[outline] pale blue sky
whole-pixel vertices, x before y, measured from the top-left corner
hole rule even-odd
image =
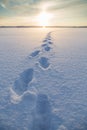
[[[52,14],[52,18],[50,19],[49,20],[49,25],[87,25],[87,0],[0,0],[0,25],[39,25],[36,19],[36,17],[40,14],[42,10],[46,7],[46,12]]]

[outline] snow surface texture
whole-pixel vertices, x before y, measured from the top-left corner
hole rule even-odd
[[[49,29],[50,30],[43,30],[43,36],[42,35],[42,30],[37,30],[31,31],[30,29],[30,34],[38,33],[36,37],[28,38],[23,34],[28,33],[27,29],[21,29],[15,30],[13,29],[11,34],[13,35],[8,34],[8,29],[6,33],[6,31],[0,30],[0,40],[1,38],[0,47],[0,105],[0,130],[87,130],[87,52],[87,39],[86,35],[87,33],[87,29],[58,29],[53,31]],[[36,42],[35,44],[29,46],[28,42]],[[41,38],[42,42],[38,40],[41,33]],[[37,47],[36,41],[39,42],[39,47]],[[22,37],[22,43],[19,42]],[[15,43],[11,43],[14,39]],[[46,37],[43,39],[44,35]],[[31,40],[35,38],[34,41]],[[30,50],[27,49],[30,48]]]

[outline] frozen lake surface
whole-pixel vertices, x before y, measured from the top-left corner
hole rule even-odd
[[[87,130],[87,29],[74,28],[70,29],[50,29],[46,28],[38,29],[6,29],[2,28],[0,31],[0,130]]]

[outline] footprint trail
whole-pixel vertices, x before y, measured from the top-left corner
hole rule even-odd
[[[43,41],[42,47],[43,47],[45,51],[50,51],[52,47],[50,46],[53,44],[51,36],[51,32],[49,32],[46,37]]]
[[[34,78],[36,79],[38,77],[35,77],[34,72],[37,73],[36,68],[37,67],[36,64],[38,61],[38,68],[40,73],[42,73],[41,68],[44,71],[48,70],[50,65],[51,65],[50,60],[48,56],[49,55],[50,55],[51,50],[53,46],[51,45],[53,44],[51,36],[51,32],[49,32],[46,37],[43,41],[43,42],[39,49],[37,49],[31,52],[32,53],[28,56],[31,56],[30,60],[28,57],[28,60],[34,64],[32,68],[28,67],[30,68],[24,70],[15,81],[12,90],[15,95],[14,96],[13,104],[15,101],[17,104],[16,106],[19,110],[24,111],[24,109],[28,111],[26,113],[30,112],[29,111],[29,109],[33,109],[32,120],[32,124],[31,122],[29,130],[57,130],[62,123],[63,121],[62,119],[53,113],[51,106],[51,102],[50,102],[47,94],[44,94],[37,92],[40,91],[36,89],[34,85],[35,85]],[[35,91],[31,89],[31,83],[35,89]],[[35,62],[32,61],[36,60],[35,61]],[[40,70],[39,68],[40,66]],[[43,82],[42,80],[41,82]]]
[[[51,43],[52,45],[51,32],[49,32],[46,37],[43,41],[44,44],[42,44],[42,48],[45,52],[49,52],[52,48]],[[49,60],[47,57],[40,57],[39,62],[39,63],[42,68],[43,69],[47,69],[49,66],[50,65]]]
[[[47,53],[49,53],[52,48],[52,44],[51,46],[52,42],[53,44],[51,36],[51,32],[49,32],[46,36],[44,40],[43,39],[43,43],[39,49],[34,49],[36,50],[32,51],[30,55],[31,59],[27,59],[32,61],[29,61],[35,64],[32,66],[35,66],[36,62],[38,62],[39,67],[45,71],[45,69],[48,69],[50,65],[49,58],[47,57]],[[34,67],[33,68],[29,68],[23,71],[19,76],[20,77],[16,79],[13,86],[13,90],[19,95],[21,95],[28,90],[28,86],[29,86],[31,81],[33,80],[34,76]],[[44,55],[46,51],[46,56],[44,56]],[[35,63],[33,62],[35,59]]]

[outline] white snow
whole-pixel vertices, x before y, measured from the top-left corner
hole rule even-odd
[[[0,130],[87,130],[87,35],[87,29],[79,29],[75,28],[71,29],[44,29],[46,28],[38,29],[18,29],[0,29]]]

